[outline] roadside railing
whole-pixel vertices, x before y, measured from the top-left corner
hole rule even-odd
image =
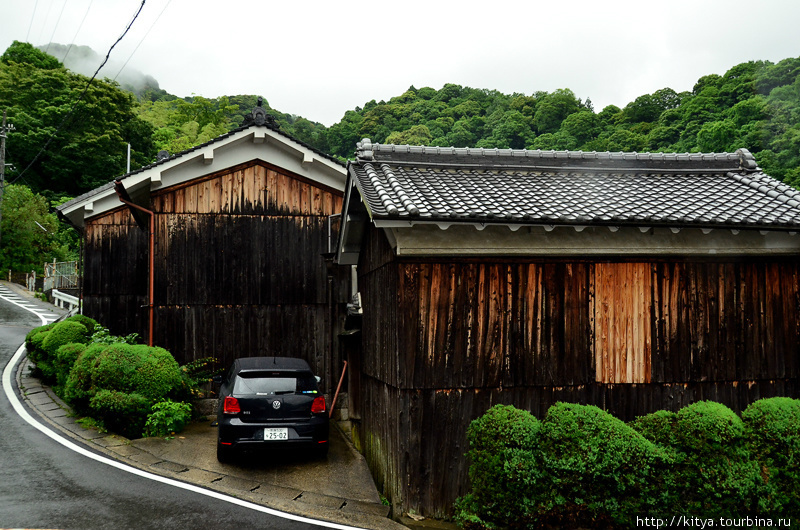
[[[54,304],[59,307],[68,309],[70,311],[80,307],[80,302],[79,298],[65,293],[63,293],[56,289],[52,290],[52,295],[54,300]]]

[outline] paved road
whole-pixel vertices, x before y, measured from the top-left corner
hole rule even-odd
[[[20,417],[3,391],[0,395],[0,527],[87,529],[147,529],[220,528],[299,529],[320,528],[312,524],[274,516],[224,501],[131,474],[74,452],[41,433]],[[0,286],[0,373],[12,358],[29,330],[43,323],[37,316],[5,300],[12,294]]]

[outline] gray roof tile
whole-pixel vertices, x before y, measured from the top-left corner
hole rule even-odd
[[[644,225],[800,229],[800,192],[762,173],[748,151],[740,150],[735,153],[620,153],[452,148],[371,144],[366,140],[359,144],[358,158],[350,163],[350,171],[374,219],[490,223]]]

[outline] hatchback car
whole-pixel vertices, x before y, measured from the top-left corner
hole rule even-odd
[[[328,451],[329,423],[325,399],[318,389],[318,379],[314,376],[308,364],[302,359],[283,357],[253,357],[237,359],[221,379],[217,417],[218,430],[217,457],[220,462],[228,462],[239,449],[260,448],[266,451],[279,451],[292,447],[305,447],[318,456],[325,457]]]

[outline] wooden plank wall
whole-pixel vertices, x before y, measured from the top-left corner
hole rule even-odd
[[[96,319],[114,334],[124,335],[137,332],[142,338],[147,336],[147,319],[139,307],[147,303],[148,236],[140,230],[127,210],[119,208],[86,224],[83,290],[84,304],[84,313]]]
[[[467,424],[496,403],[514,404],[542,417],[554,402],[563,401],[598,405],[624,421],[660,409],[676,410],[700,399],[719,401],[739,412],[758,398],[782,395],[800,397],[800,302],[799,261],[790,259],[608,261],[568,260],[386,260],[388,245],[375,229],[367,232],[358,271],[363,303],[360,422],[355,429],[377,482],[399,511],[412,509],[433,515],[449,515],[453,501],[468,486],[465,439]]]
[[[338,373],[340,366],[336,335],[349,294],[349,270],[334,270],[332,297],[329,301],[328,269],[323,255],[328,249],[328,216],[341,212],[342,193],[256,161],[152,194],[152,208],[156,213],[155,300],[155,343],[168,349],[181,364],[212,355],[225,367],[237,357],[260,355],[293,355],[305,358],[330,386],[331,371]],[[87,223],[87,262],[95,265],[86,273],[87,285],[92,285],[90,305],[105,322],[109,315],[106,306],[117,304],[122,312],[118,333],[127,333],[134,323],[131,314],[137,314],[136,332],[147,333],[146,305],[147,281],[147,233],[136,227],[127,208]],[[138,294],[137,304],[116,295],[127,288]],[[121,267],[135,247],[139,259],[127,269]],[[334,223],[331,237],[334,244],[339,227]],[[122,276],[121,285],[107,276]]]

